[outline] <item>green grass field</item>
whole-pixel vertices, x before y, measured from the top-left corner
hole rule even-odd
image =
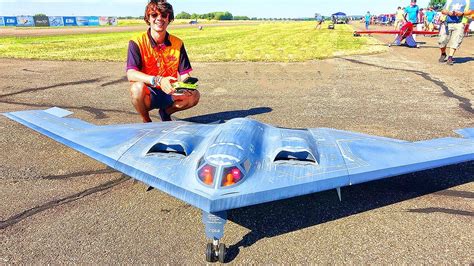
[[[277,62],[297,62],[353,54],[373,53],[386,51],[386,47],[377,44],[374,39],[361,37],[357,38],[352,36],[353,28],[349,25],[337,25],[335,30],[328,30],[326,26],[321,30],[315,30],[313,22],[277,22],[252,25],[244,25],[224,27],[205,27],[201,31],[195,27],[170,30],[170,33],[179,37],[184,41],[190,58],[192,62],[252,61]],[[79,60],[102,61],[125,61],[128,42],[138,32],[123,32],[117,33],[84,34],[59,36],[27,37],[0,37],[0,57],[7,58],[21,58],[51,60]]]
[[[144,25],[146,24],[143,19],[119,19],[118,22],[118,26],[127,26]],[[185,24],[189,24],[189,21],[191,21],[191,19],[175,19],[172,23],[172,24],[177,25]],[[198,20],[199,24],[206,24],[217,23],[221,22],[222,24],[222,21],[215,20],[199,19]]]

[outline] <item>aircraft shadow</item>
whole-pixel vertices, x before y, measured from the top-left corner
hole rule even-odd
[[[239,253],[240,247],[249,247],[261,239],[280,235],[331,221],[352,215],[375,209],[428,194],[435,193],[445,196],[467,198],[474,198],[474,193],[468,191],[446,190],[449,188],[474,181],[474,160],[470,162],[418,172],[341,188],[342,202],[339,201],[336,190],[332,190],[284,200],[256,205],[232,210],[228,212],[228,220],[252,230],[238,242],[229,246],[227,260],[232,262]],[[474,212],[468,212],[459,210],[443,208],[421,208],[419,209],[407,209],[408,212],[421,215],[434,212],[442,212],[447,214],[469,216],[474,217]]]
[[[237,110],[221,112],[214,113],[203,115],[196,116],[182,119],[180,120],[191,122],[208,124],[206,123],[212,123],[217,121],[220,123],[227,121],[234,118],[241,118],[249,116],[262,114],[271,112],[273,109],[269,107],[258,107],[245,110]]]

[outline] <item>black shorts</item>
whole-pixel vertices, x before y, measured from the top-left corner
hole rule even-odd
[[[151,110],[154,109],[164,109],[171,105],[174,101],[171,95],[167,94],[160,89],[154,88],[147,86],[150,92],[150,101],[151,99],[150,106]]]

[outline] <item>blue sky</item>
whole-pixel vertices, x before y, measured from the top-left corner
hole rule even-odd
[[[338,11],[342,11],[348,14],[355,15],[362,15],[369,11],[373,14],[388,13],[394,12],[397,6],[407,6],[410,0],[168,0],[173,6],[176,14],[182,11],[199,14],[217,11],[228,11],[235,15],[245,15],[251,17],[274,18],[284,18],[313,17],[316,12],[325,15],[329,15]],[[67,15],[84,16],[88,15],[99,16],[138,16],[143,15],[144,7],[148,1],[146,0],[0,0],[0,16],[11,15],[33,15],[39,13],[43,13],[50,16],[61,15]],[[418,5],[422,7],[426,7],[430,0],[418,0]]]

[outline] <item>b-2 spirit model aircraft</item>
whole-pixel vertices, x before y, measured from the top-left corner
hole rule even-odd
[[[85,154],[113,168],[202,210],[206,235],[212,242],[208,242],[205,253],[207,262],[225,261],[226,246],[218,241],[223,237],[227,211],[236,208],[284,199],[336,188],[339,196],[341,187],[441,166],[474,160],[474,128],[461,129],[456,132],[465,138],[441,138],[423,141],[411,142],[326,128],[296,129],[277,128],[248,118],[236,118],[221,124],[199,124],[181,121],[98,126],[73,118],[66,118],[71,112],[56,107],[46,110],[36,110],[5,113],[4,115],[53,139]]]

